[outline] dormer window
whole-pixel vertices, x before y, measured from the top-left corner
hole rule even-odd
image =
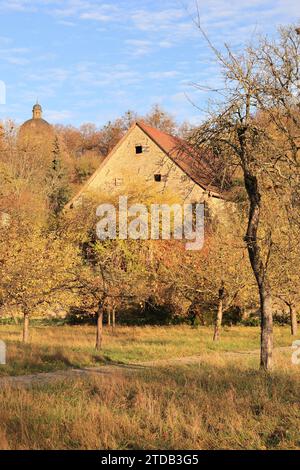
[[[140,145],[139,145],[135,147],[136,151],[137,156],[138,154],[142,154],[143,152],[143,147]]]

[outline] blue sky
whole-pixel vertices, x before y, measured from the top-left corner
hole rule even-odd
[[[53,123],[58,123],[79,125],[84,122],[93,122],[100,125],[121,115],[129,108],[144,115],[154,103],[159,103],[180,121],[187,120],[197,122],[203,114],[190,103],[189,98],[203,109],[207,98],[206,93],[195,91],[190,84],[194,82],[213,86],[218,80],[218,71],[207,47],[193,23],[192,17],[195,12],[195,0],[117,0],[113,1],[73,0],[0,0],[0,80],[5,82],[7,90],[7,105],[0,105],[0,119],[12,118],[19,122],[31,117],[32,106],[38,97],[44,109],[44,117]],[[300,5],[298,0],[198,0],[202,25],[217,45],[227,42],[237,48],[250,39],[254,32],[273,34],[278,25],[292,23],[300,20]]]

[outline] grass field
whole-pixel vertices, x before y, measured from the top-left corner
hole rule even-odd
[[[211,341],[212,331],[207,328],[191,329],[187,327],[152,328],[118,328],[115,334],[106,329],[103,353],[97,354],[93,351],[94,331],[89,327],[32,328],[32,344],[25,348],[19,343],[20,331],[18,327],[0,327],[0,338],[8,342],[8,366],[0,366],[1,376],[89,365],[99,366],[116,362],[125,363],[154,361],[152,365],[144,366],[134,370],[120,369],[109,374],[99,374],[26,389],[13,389],[7,386],[0,386],[0,449],[265,449],[300,449],[300,366],[291,365],[291,352],[288,348],[276,351],[274,372],[268,375],[258,370],[259,329],[238,327],[223,331],[221,343],[215,344]],[[278,326],[275,330],[276,347],[292,346],[288,328]],[[192,365],[185,362],[185,356],[198,356],[199,360]],[[167,364],[158,359],[182,358],[176,362]]]
[[[128,363],[195,355],[208,354],[215,352],[250,351],[259,348],[259,329],[252,327],[235,327],[224,329],[222,333],[222,338],[220,342],[212,342],[213,332],[211,328],[205,327],[193,329],[187,326],[163,327],[118,327],[114,333],[108,328],[104,332],[103,352],[97,353],[94,348],[95,338],[95,329],[89,326],[31,327],[31,343],[25,346],[20,342],[21,336],[21,326],[0,326],[0,338],[7,343],[7,366],[0,366],[0,376],[7,375],[21,375],[38,372],[45,372],[72,367],[98,366],[102,364],[113,362]],[[292,342],[288,327],[276,327],[275,332],[275,347],[290,346]]]

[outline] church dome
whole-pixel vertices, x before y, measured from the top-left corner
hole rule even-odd
[[[47,121],[42,118],[42,108],[40,104],[36,103],[33,107],[32,111],[33,115],[32,119],[28,120],[21,125],[19,132],[19,138],[21,139],[25,138],[42,140],[49,138],[53,138],[54,135],[54,131],[51,125]]]
[[[25,121],[20,128],[20,132],[27,130],[35,132],[39,132],[39,131],[43,132],[44,130],[48,130],[52,131],[52,126],[45,120],[41,118],[35,119],[33,119],[35,118]]]

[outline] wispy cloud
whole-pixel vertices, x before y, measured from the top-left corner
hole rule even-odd
[[[69,122],[74,118],[74,114],[71,112],[67,110],[46,110],[45,115],[45,117],[51,122],[55,122],[53,123],[60,122]]]
[[[28,0],[0,0],[0,11],[13,11],[17,12],[32,11],[37,11],[38,7],[39,7],[45,2],[38,0],[32,0],[34,1]]]
[[[130,47],[129,51],[132,56],[144,56],[153,53],[157,52],[160,49],[167,49],[171,47],[172,47],[172,43],[170,41],[166,41],[154,40],[153,41],[149,40],[133,39],[129,39],[124,42]]]
[[[11,47],[9,48],[0,48],[0,61],[3,61],[11,64],[18,65],[25,65],[29,63],[29,59],[28,55],[30,51],[26,48],[21,48]]]
[[[166,79],[170,79],[178,77],[180,74],[180,72],[176,70],[169,70],[171,71],[151,72],[147,76],[151,79],[157,80]]]
[[[253,33],[263,33],[274,32],[274,24],[278,25],[286,22],[290,22],[293,17],[297,21],[300,17],[299,0],[232,0],[229,2],[225,0],[211,0],[208,2],[204,0],[198,0],[199,12],[200,18],[202,25],[211,35],[216,42],[244,43],[250,40]]]
[[[33,72],[26,74],[25,75],[26,79],[31,81],[34,82],[45,82],[53,84],[54,83],[61,82],[59,83],[64,82],[69,78],[70,74],[69,70],[62,68],[44,68],[40,70],[38,69]]]
[[[116,86],[121,88],[123,86],[128,86],[139,83],[144,79],[134,70],[133,70],[128,66],[124,64],[118,64],[113,67],[100,67],[92,63],[83,64],[78,65],[76,68],[76,72],[73,76],[73,80],[80,86],[105,87],[110,87],[111,90]]]
[[[196,16],[195,0],[165,0],[161,2],[148,0],[0,0],[1,27],[0,40],[0,55],[1,79],[7,83],[11,102],[9,109],[20,114],[28,109],[30,114],[32,101],[39,97],[51,111],[48,119],[52,121],[85,120],[103,122],[121,114],[129,108],[135,109],[141,114],[155,102],[159,102],[177,115],[179,120],[201,114],[193,108],[186,95],[201,108],[205,106],[207,94],[195,92],[192,83],[200,83],[205,86],[217,87],[221,78],[206,43],[193,22]],[[201,24],[213,42],[220,48],[226,42],[237,48],[250,40],[254,31],[275,35],[276,25],[297,21],[300,17],[299,0],[215,0],[198,0]]]
[[[105,3],[93,2],[81,0],[67,0],[63,2],[60,2],[60,6],[53,9],[48,9],[51,14],[60,18],[75,18],[79,20],[90,20],[100,22],[106,22],[113,21],[118,18],[119,8],[115,4],[111,3]]]
[[[143,9],[135,11],[131,15],[131,19],[136,29],[144,31],[152,31],[156,32],[161,31],[169,31],[172,26],[177,22],[182,19],[186,17],[186,15],[183,9],[175,8],[169,9],[159,9],[156,11]]]

